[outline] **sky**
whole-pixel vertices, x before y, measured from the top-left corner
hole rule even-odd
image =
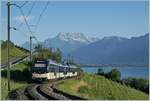
[[[131,37],[140,36],[145,34],[148,33],[148,26],[149,22],[148,15],[148,2],[144,1],[131,1],[122,2],[120,1],[110,1],[105,2],[103,1],[99,1],[91,2],[93,1],[86,2],[82,2],[76,1],[72,2],[66,1],[50,1],[47,8],[43,14],[38,25],[36,32],[35,31],[35,27],[31,25],[36,25],[38,19],[43,9],[48,2],[46,1],[29,1],[29,2],[25,4],[22,8],[28,23],[35,36],[36,36],[39,41],[42,41],[48,38],[50,38],[54,37],[60,32],[79,32],[83,33],[87,36],[97,37],[102,38],[106,36],[117,36],[130,38]],[[29,37],[31,34],[28,29],[26,25],[22,15],[20,12],[19,8],[15,7],[16,6],[11,6],[11,27],[14,27],[20,30],[20,31],[11,30],[11,40],[17,44],[21,44],[20,45],[29,40]],[[7,36],[7,14],[6,3],[4,0],[2,3],[2,40],[6,40]],[[22,5],[25,1],[11,1],[11,3],[14,3],[18,5]],[[32,10],[30,15],[28,17],[27,15],[33,4],[34,2],[35,4]],[[20,23],[23,23],[21,27]]]

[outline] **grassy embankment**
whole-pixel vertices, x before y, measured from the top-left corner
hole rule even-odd
[[[20,57],[25,56],[27,53],[15,47],[11,47],[10,50],[10,56],[11,60],[13,60]],[[2,46],[1,53],[1,62],[2,64],[6,64],[7,56],[7,48],[3,48]]]
[[[122,85],[118,83],[105,78],[106,77],[96,75],[88,74],[85,73],[83,77],[81,79],[71,80],[67,80],[62,84],[58,85],[58,89],[62,90],[63,91],[71,94],[74,95],[89,99],[98,100],[102,100],[107,99],[107,100],[111,99],[115,100],[115,99],[119,100],[123,99],[124,100],[148,100],[148,94],[142,92],[137,90],[130,87],[125,86],[127,85]]]
[[[18,64],[12,67],[10,73],[11,71],[11,91],[15,90],[19,88],[26,87],[27,85],[27,81],[29,78],[27,74],[28,73],[27,70],[28,67],[26,63],[21,63],[19,64]],[[1,70],[1,99],[9,99],[7,87],[7,72],[4,68],[4,70]],[[11,60],[13,60],[20,57],[24,56],[28,53],[20,49],[15,47],[16,46],[11,46],[10,51]],[[4,64],[6,63],[7,57],[7,48],[5,47],[1,47],[1,63]]]
[[[29,78],[28,66],[27,63],[23,62],[21,63],[16,65],[12,67],[10,72],[11,74],[11,83],[10,81],[11,85],[10,83],[11,87],[11,91],[13,91],[20,88],[24,88],[23,89],[27,87],[30,76]],[[2,70],[1,73],[1,99],[3,100],[10,99],[9,96],[8,90],[7,87],[7,72],[6,70]]]

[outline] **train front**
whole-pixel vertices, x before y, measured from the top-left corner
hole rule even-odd
[[[46,60],[35,60],[33,63],[32,68],[31,66],[32,79],[35,80],[47,80],[48,76],[47,65],[48,67],[48,61]]]

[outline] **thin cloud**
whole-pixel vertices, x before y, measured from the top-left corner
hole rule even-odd
[[[32,16],[25,16],[23,17],[24,16],[16,16],[15,19],[16,20],[20,22],[24,22],[24,18],[25,17],[25,19],[28,21],[32,20],[34,17]]]

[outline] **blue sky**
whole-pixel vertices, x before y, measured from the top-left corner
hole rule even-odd
[[[100,1],[94,2],[61,2],[57,2],[51,1],[48,6],[41,19],[37,29],[36,33],[34,33],[37,38],[41,41],[45,39],[50,38],[55,36],[60,32],[81,32],[88,36],[90,36],[102,38],[105,36],[118,36],[127,37],[129,38],[133,36],[138,36],[143,35],[148,32],[148,2],[136,2],[138,1],[132,2],[128,1],[124,2],[115,2],[117,1],[109,2],[104,2]],[[30,36],[31,35],[28,30],[24,22],[21,14],[18,8],[12,6],[11,9],[11,25],[14,27],[18,28],[20,22],[23,22],[23,24],[20,28],[20,30]],[[36,24],[38,18],[40,13],[47,2],[45,1],[37,1],[35,4],[31,13],[27,18],[29,25],[33,25]],[[7,23],[6,8],[6,2],[2,2],[2,39],[6,39],[7,27],[6,21]],[[22,34],[16,31],[11,30],[11,40],[16,43],[21,44],[27,41],[28,41],[28,37],[26,37]],[[33,1],[31,1],[26,4],[23,8],[24,13],[27,14],[33,3]],[[13,1],[11,2],[20,5],[21,5],[25,2]],[[34,27],[30,28],[34,31]]]

